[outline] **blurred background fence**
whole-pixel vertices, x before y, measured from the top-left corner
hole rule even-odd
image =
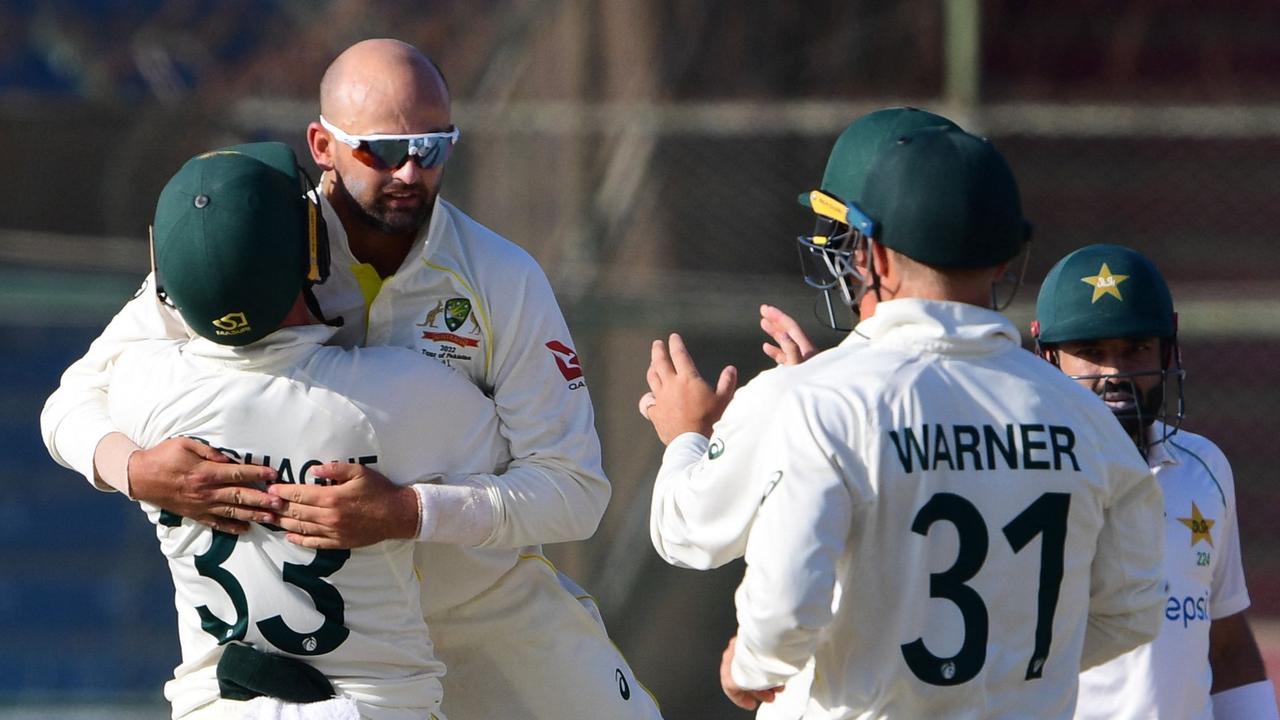
[[[1028,284],[1009,314],[1025,329],[1039,278],[1058,257],[1085,243],[1105,241],[1134,245],[1155,260],[1174,286],[1188,376],[1188,427],[1217,441],[1235,466],[1247,578],[1268,659],[1280,649],[1271,619],[1280,615],[1280,505],[1272,478],[1280,458],[1272,416],[1280,403],[1280,252],[1274,248],[1280,207],[1280,6],[1261,0],[1226,3],[972,0],[640,0],[231,0],[3,0],[0,4],[0,333],[0,445],[6,452],[0,497],[0,715],[7,717],[166,717],[160,691],[177,658],[171,585],[144,516],[120,497],[99,494],[49,460],[38,437],[37,412],[59,376],[135,289],[146,269],[146,229],[160,186],[188,156],[213,147],[251,140],[282,139],[306,157],[302,129],[316,114],[315,88],[327,63],[348,44],[365,37],[398,36],[435,56],[450,79],[461,138],[443,193],[471,215],[530,250],[552,278],[588,375],[614,496],[599,533],[587,542],[548,548],[558,564],[598,595],[614,638],[672,718],[742,717],[720,694],[716,672],[720,651],[735,627],[731,596],[741,565],[702,574],[665,567],[646,537],[648,501],[661,446],[636,413],[650,340],[674,329],[685,334],[706,375],[734,362],[747,378],[766,365],[754,313],[762,300],[790,310],[826,346],[840,339],[813,321],[813,296],[798,279],[793,239],[812,224],[794,196],[817,185],[832,139],[855,116],[884,105],[912,104],[940,112],[997,142],[1019,177],[1027,215],[1037,226]]]

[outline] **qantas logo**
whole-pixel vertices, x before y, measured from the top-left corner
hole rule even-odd
[[[560,372],[567,382],[582,379],[583,373],[576,351],[559,341],[554,340],[546,343],[546,347],[550,350]]]
[[[615,669],[615,678],[617,682],[620,695],[624,701],[630,700],[631,692],[626,678],[620,667]]]

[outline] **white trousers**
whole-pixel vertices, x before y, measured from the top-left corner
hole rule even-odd
[[[661,716],[656,701],[635,677],[621,653],[610,640],[589,597],[565,578],[541,555],[527,555],[485,592],[458,606],[427,618],[436,653],[446,666],[443,708],[452,720],[659,720]]]
[[[218,699],[183,716],[181,720],[362,720],[355,702],[348,698],[335,698],[331,700],[307,704],[287,703],[271,698],[263,697],[248,701]],[[437,715],[430,715],[431,720],[445,720]]]

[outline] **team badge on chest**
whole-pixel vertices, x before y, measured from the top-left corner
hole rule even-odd
[[[483,331],[469,299],[459,297],[437,301],[432,309],[427,312],[424,320],[417,326],[424,328],[419,343],[423,355],[440,360],[449,366],[458,361],[470,361],[474,359],[474,349],[478,348],[483,336]]]
[[[1191,543],[1192,547],[1203,539],[1211,548],[1213,544],[1212,529],[1216,522],[1214,519],[1204,517],[1194,500],[1191,505],[1191,517],[1177,518],[1179,522],[1188,528],[1191,532]]]
[[[450,331],[457,331],[471,315],[471,302],[464,298],[451,298],[444,303],[444,321]],[[474,318],[471,318],[474,329],[478,334],[479,327]]]

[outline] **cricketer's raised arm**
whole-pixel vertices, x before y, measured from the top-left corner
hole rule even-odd
[[[744,555],[748,534],[764,496],[768,493],[770,478],[752,471],[758,469],[757,452],[769,423],[765,422],[783,382],[784,368],[773,368],[765,371],[738,390],[715,425],[710,439],[691,431],[677,436],[666,449],[655,483],[650,516],[650,535],[655,550],[671,565],[696,569],[709,569],[721,566]]]

